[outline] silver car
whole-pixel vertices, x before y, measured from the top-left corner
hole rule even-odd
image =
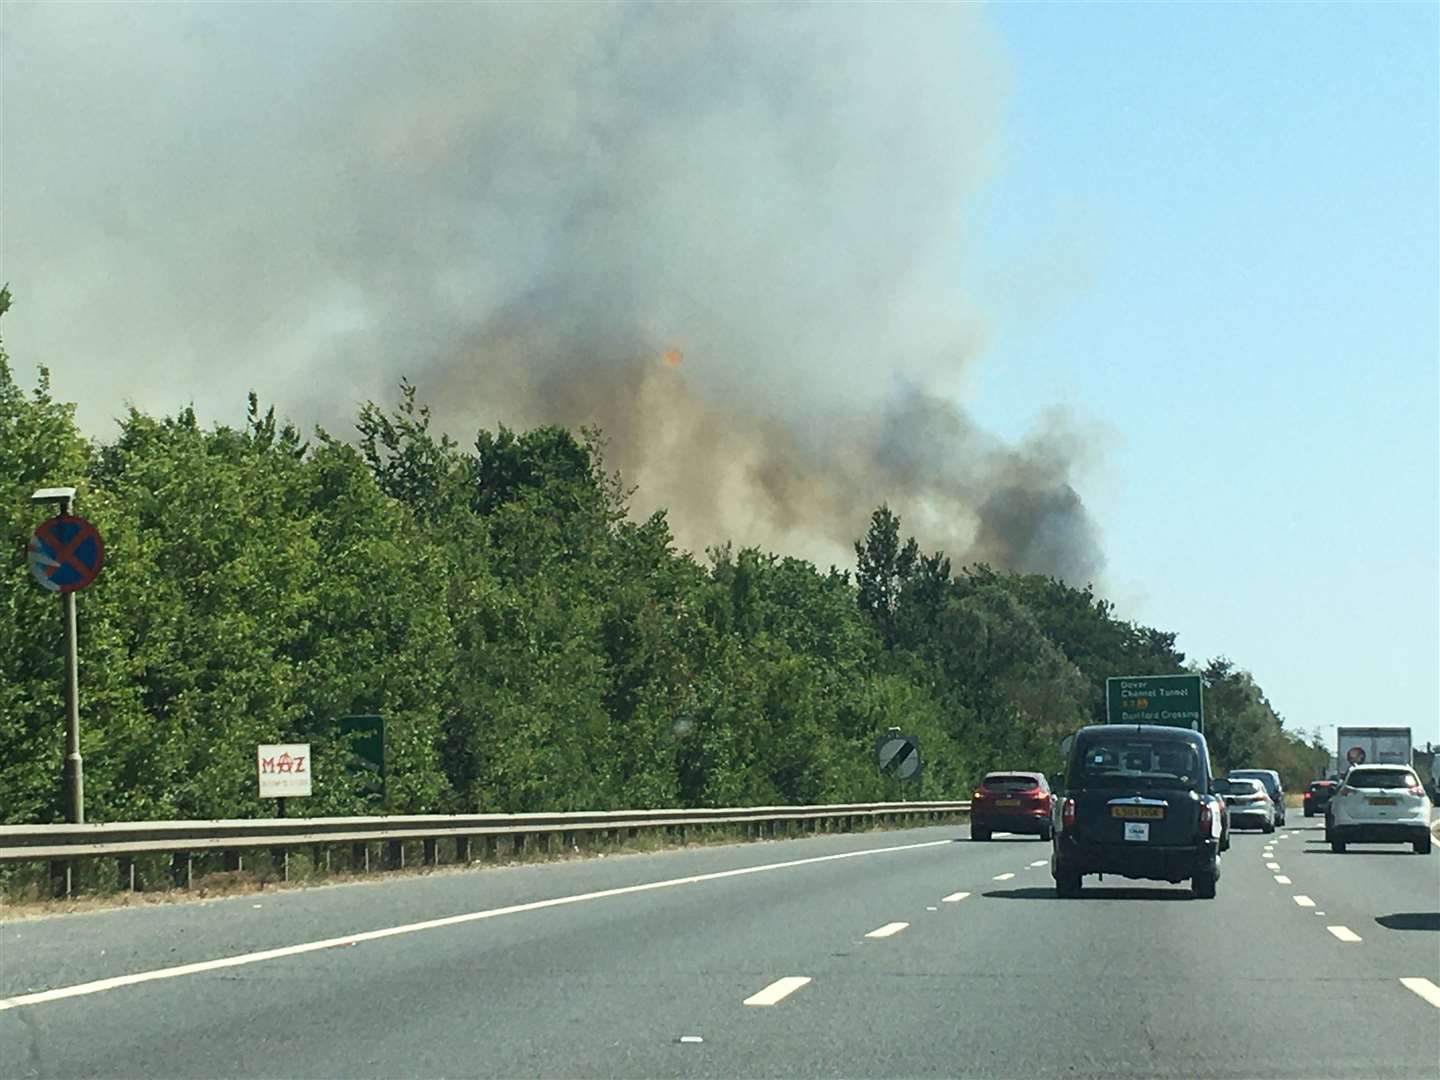
[[[1215,791],[1225,799],[1232,829],[1249,828],[1258,828],[1265,833],[1273,833],[1276,826],[1275,805],[1261,780],[1249,778],[1237,778],[1232,776],[1215,782]]]

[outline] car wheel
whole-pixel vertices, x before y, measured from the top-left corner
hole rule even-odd
[[[979,827],[972,827],[972,839],[979,841],[989,841],[991,838],[991,832],[989,828]]]
[[[1333,838],[1330,841],[1330,846],[1333,853],[1344,853],[1346,850],[1346,841]]]
[[[1266,834],[1270,834],[1274,832],[1276,827],[1273,822],[1267,822],[1262,825],[1262,832]]]
[[[1307,808],[1304,812],[1304,816],[1307,818],[1313,817],[1315,812],[1311,809]]]
[[[1053,826],[1048,822],[1042,824],[1042,828],[1039,837],[1042,842],[1051,842],[1053,833]]]
[[[1198,899],[1215,899],[1217,890],[1217,879],[1214,872],[1202,872],[1195,875],[1191,881],[1193,896]]]
[[[1065,872],[1055,878],[1057,895],[1061,898],[1079,898],[1082,893],[1082,882],[1081,875],[1077,873]]]
[[[1424,836],[1418,839],[1413,842],[1413,849],[1416,854],[1428,854],[1431,852],[1432,842],[1430,834],[1427,832]]]

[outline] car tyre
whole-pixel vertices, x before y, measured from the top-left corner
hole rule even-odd
[[[1431,835],[1427,832],[1424,836],[1417,839],[1413,842],[1413,847],[1414,853],[1423,855],[1431,853],[1432,843]]]
[[[1056,895],[1061,898],[1072,899],[1079,898],[1082,894],[1082,879],[1080,873],[1063,872],[1055,878]]]
[[[1304,812],[1304,816],[1307,818],[1313,817],[1315,812],[1311,809],[1307,808]]]
[[[1276,827],[1273,821],[1271,822],[1266,822],[1262,827],[1262,833],[1266,834],[1270,834],[1275,831]]]
[[[1215,899],[1217,890],[1217,878],[1215,872],[1206,872],[1198,873],[1191,879],[1192,891],[1195,898],[1200,899]]]
[[[1042,824],[1041,832],[1039,837],[1041,841],[1047,843],[1051,842],[1053,834],[1053,826],[1047,822]]]
[[[991,829],[983,827],[972,827],[972,839],[978,841],[989,841],[991,838]]]
[[[1332,837],[1330,840],[1330,845],[1332,853],[1345,853],[1346,849],[1346,842]]]

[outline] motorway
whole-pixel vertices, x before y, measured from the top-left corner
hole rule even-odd
[[[1440,859],[1397,846],[1356,848],[1336,856],[1321,844],[1320,824],[1296,816],[1286,831],[1235,834],[1215,901],[1191,900],[1187,886],[1088,878],[1083,899],[1056,900],[1046,864],[1049,844],[1003,834],[990,843],[971,842],[964,827],[930,827],[458,872],[0,923],[0,1077],[173,1077],[1440,1077]]]

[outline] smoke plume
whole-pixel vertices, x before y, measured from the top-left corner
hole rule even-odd
[[[539,5],[57,6],[7,8],[4,44],[5,264],[19,299],[8,334],[14,356],[49,363],[87,425],[100,431],[127,399],[152,412],[194,401],[207,415],[231,417],[251,386],[296,418],[344,430],[361,400],[391,401],[399,377],[412,378],[444,427],[466,444],[478,427],[599,424],[642,512],[666,506],[680,543],[695,550],[728,539],[845,563],[874,506],[889,501],[927,549],[1085,581],[1102,566],[1095,530],[1072,481],[1061,434],[1047,429],[1021,445],[1003,445],[935,387],[955,384],[981,351],[986,329],[964,294],[966,207],[991,172],[1003,75],[985,19],[972,5]]]

